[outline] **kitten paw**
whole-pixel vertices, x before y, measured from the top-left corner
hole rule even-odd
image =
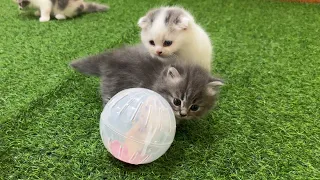
[[[40,17],[40,15],[41,15],[39,10],[38,10],[34,12],[34,15]]]
[[[61,14],[57,14],[56,16],[55,14],[55,18],[59,20],[63,20],[66,19],[66,16],[65,16]]]
[[[46,22],[50,20],[50,16],[48,17],[40,17],[39,20],[41,22]]]

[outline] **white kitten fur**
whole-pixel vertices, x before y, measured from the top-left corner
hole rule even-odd
[[[198,64],[210,72],[211,68],[212,48],[210,39],[206,32],[197,24],[195,23],[194,19],[190,13],[183,9],[178,7],[161,7],[161,8],[152,10],[148,12],[146,16],[140,18],[138,24],[141,28],[141,40],[148,49],[151,55],[154,56],[160,57],[160,59],[172,56],[178,56],[178,59]],[[164,41],[172,41],[172,44],[169,46],[164,46]],[[151,40],[154,41],[154,47],[150,42]],[[173,18],[171,22],[175,22],[170,24],[170,17]],[[157,51],[162,53],[158,55]]]
[[[50,20],[50,16],[52,7],[52,2],[49,0],[30,0],[30,5],[28,5],[34,8],[40,9],[40,13],[38,13],[40,16],[39,21],[41,22],[45,22]]]
[[[54,14],[55,18],[60,20],[65,19],[68,17],[73,17],[77,15],[82,12],[91,12],[104,11],[108,9],[109,7],[104,5],[100,5],[95,3],[87,3],[82,0],[69,0],[67,1],[65,0],[66,6],[62,8],[60,7],[59,6],[58,0],[53,1],[51,0],[16,0],[16,3],[18,3],[20,7],[20,9],[24,8],[19,3],[26,1],[30,3],[26,6],[37,9],[39,10],[35,12],[35,16],[40,16],[39,21],[41,22],[45,22],[50,20],[50,16]],[[51,3],[55,1],[55,4]],[[62,1],[64,0],[59,0]]]

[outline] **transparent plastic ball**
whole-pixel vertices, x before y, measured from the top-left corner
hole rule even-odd
[[[130,88],[122,91],[116,94],[105,106],[101,115],[100,122],[100,132],[103,143],[107,150],[116,158],[127,163],[134,164],[144,164],[149,163],[157,159],[161,156],[168,150],[172,143],[176,132],[176,123],[173,111],[169,104],[162,96],[155,92],[144,88]]]

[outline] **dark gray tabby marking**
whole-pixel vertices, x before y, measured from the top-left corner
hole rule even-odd
[[[160,10],[161,9],[157,9],[151,12],[150,13],[149,18],[150,16],[150,23],[152,24],[158,14],[159,14]]]
[[[79,13],[83,12],[84,8],[84,5],[82,4],[77,8],[76,12],[77,10],[77,14],[81,14]]]
[[[55,5],[56,1],[57,0],[51,0],[52,4]]]
[[[165,24],[168,25],[176,24],[180,23],[181,20],[180,19],[183,14],[183,11],[179,9],[169,9],[171,10],[167,10],[167,14],[165,20]]]
[[[198,118],[207,113],[214,105],[217,99],[217,94],[208,94],[208,83],[217,82],[221,82],[221,80],[214,78],[205,70],[199,66],[186,64],[181,62],[170,64],[165,63],[156,58],[151,57],[149,53],[142,44],[138,46],[126,47],[104,53],[99,55],[87,57],[77,61],[72,62],[71,66],[77,70],[85,74],[99,76],[101,79],[101,92],[104,105],[108,102],[109,98],[113,96],[120,91],[125,89],[137,87],[150,89],[158,93],[168,101],[174,111],[177,118],[183,119]],[[183,102],[181,106],[173,105],[174,98],[178,98]],[[189,110],[189,107],[194,104],[202,108],[196,111]],[[215,92],[219,88],[217,84],[214,90]],[[180,114],[186,114],[183,116]]]
[[[67,6],[69,2],[69,0],[57,0],[58,2],[58,7],[60,10],[64,10]]]
[[[94,3],[86,3],[86,7],[84,7],[83,11],[88,13],[95,12],[102,12],[107,10],[109,8],[106,6]]]
[[[86,11],[89,12],[93,12],[97,11],[97,6],[94,4],[88,4],[87,7]]]
[[[146,18],[142,21],[146,22],[149,26],[152,26],[152,24],[160,12],[160,9],[152,9],[154,10],[151,10],[147,13]]]
[[[18,4],[23,8],[24,8],[30,4],[30,1],[23,1],[20,3]]]

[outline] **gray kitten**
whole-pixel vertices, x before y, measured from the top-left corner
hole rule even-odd
[[[88,57],[71,62],[71,66],[82,73],[90,75],[100,76],[101,80],[101,89],[104,106],[112,96],[124,89],[137,87],[150,89],[162,95],[169,103],[174,111],[177,120],[198,118],[207,113],[214,105],[217,99],[219,87],[223,85],[222,81],[213,77],[204,69],[197,65],[188,64],[181,62],[177,63],[167,64],[155,57],[151,56],[147,49],[140,45],[139,46],[125,47],[98,55]]]

